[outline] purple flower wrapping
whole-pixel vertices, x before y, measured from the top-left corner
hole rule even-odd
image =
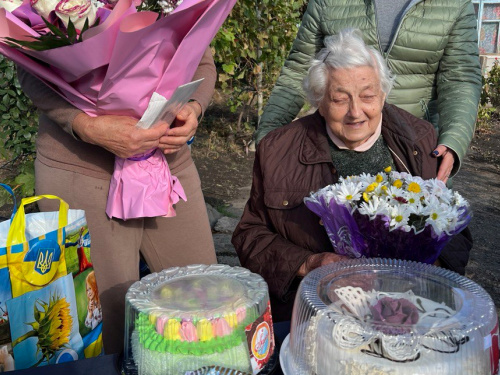
[[[349,256],[358,258],[362,256],[366,245],[363,237],[359,231],[358,225],[345,206],[336,204],[328,205],[326,196],[320,195],[315,197],[306,198],[304,202],[307,207],[321,218],[330,240],[337,254]]]
[[[325,195],[318,194],[305,199],[306,206],[320,217],[322,221],[336,253],[356,258],[363,257],[376,257],[409,260],[431,264],[436,261],[445,245],[450,241],[452,237],[462,231],[468,224],[471,218],[471,212],[466,207],[460,208],[458,222],[462,223],[449,233],[444,232],[438,237],[431,226],[426,226],[423,231],[417,234],[412,230],[408,233],[401,229],[389,230],[389,224],[385,216],[379,215],[372,220],[367,216],[356,211],[351,215],[348,208],[332,199],[328,205]]]

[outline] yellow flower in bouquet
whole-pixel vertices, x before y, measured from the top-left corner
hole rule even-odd
[[[471,217],[469,204],[461,195],[447,188],[442,181],[435,179],[424,180],[420,177],[387,169],[375,175],[363,174],[339,179],[338,183],[327,186],[304,199],[306,206],[320,217],[335,250],[338,254],[356,257],[376,257],[404,259],[430,263],[434,263],[441,251],[451,238],[466,227]]]

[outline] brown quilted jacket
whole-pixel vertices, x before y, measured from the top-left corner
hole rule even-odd
[[[319,224],[319,218],[304,205],[303,198],[308,196],[311,192],[338,181],[338,175],[331,158],[324,119],[316,112],[268,134],[260,143],[255,158],[251,193],[240,222],[233,235],[232,242],[235,247],[242,265],[254,272],[261,274],[268,283],[271,296],[273,319],[277,321],[290,319],[294,295],[300,280],[296,274],[301,265],[310,254],[333,250],[324,228]],[[383,108],[382,134],[392,154],[397,169],[427,179],[436,177],[438,167],[437,160],[431,154],[437,143],[437,136],[431,124],[414,116],[403,110],[387,104]],[[470,245],[466,251],[467,255],[462,267],[467,263]],[[451,262],[444,260],[444,266]]]

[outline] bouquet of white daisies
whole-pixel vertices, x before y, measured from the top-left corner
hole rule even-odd
[[[411,260],[428,263],[434,263],[443,248],[453,236],[463,230],[468,224],[471,218],[471,213],[468,202],[458,193],[448,189],[442,181],[435,179],[426,180],[406,173],[394,172],[388,168],[376,175],[364,174],[340,179],[337,184],[330,185],[304,198],[306,206],[320,217],[332,243],[336,253],[353,257],[378,257]]]

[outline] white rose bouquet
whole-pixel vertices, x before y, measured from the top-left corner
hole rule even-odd
[[[4,37],[6,43],[13,47],[21,46],[32,50],[42,51],[74,44],[82,41],[82,34],[90,28],[95,27],[106,20],[111,13],[118,0],[32,0],[28,1],[16,0],[0,0],[0,7],[5,9],[39,33],[39,35],[31,35],[31,39],[22,39],[14,37]],[[138,0],[137,11],[151,10],[162,16],[166,16],[173,12],[184,0]]]
[[[441,251],[453,236],[463,230],[468,224],[471,218],[471,213],[468,202],[458,193],[448,189],[442,181],[435,179],[426,180],[406,173],[393,172],[389,168],[377,175],[363,174],[340,179],[337,184],[330,185],[312,194],[304,199],[306,206],[320,217],[337,254],[355,257],[375,257],[405,259],[428,263],[435,262]]]
[[[195,72],[208,46],[237,0],[25,0],[19,5],[20,0],[0,0],[0,53],[7,57],[51,87],[66,100],[90,116],[109,115],[129,116],[139,120],[145,112],[155,92],[169,100],[177,87],[192,81]],[[178,179],[172,175],[164,155],[158,148],[127,159],[117,157],[106,209],[108,216],[125,220],[142,217],[175,216],[174,205],[181,199],[186,199],[184,191]]]

